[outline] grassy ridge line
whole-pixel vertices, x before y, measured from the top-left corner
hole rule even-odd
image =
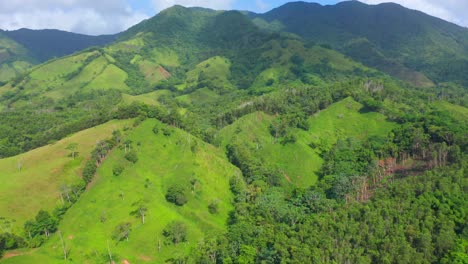
[[[61,185],[74,183],[75,181],[80,180],[80,171],[86,160],[89,156],[97,141],[105,139],[111,136],[113,130],[120,129],[129,124],[130,121],[112,121],[99,126],[82,131],[61,140],[53,144],[42,147],[17,156],[4,159],[0,159],[0,198],[0,215],[16,221],[13,228],[14,232],[22,229],[23,224],[26,220],[34,217],[40,209],[50,210],[60,203],[59,189]],[[70,152],[65,148],[71,143],[78,143],[77,151],[79,152],[79,156],[74,160],[68,156]],[[21,164],[21,170],[18,170],[18,164]]]

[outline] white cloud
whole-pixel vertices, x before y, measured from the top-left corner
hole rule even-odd
[[[231,0],[153,0],[152,2],[155,9],[158,11],[168,8],[174,5],[181,5],[187,7],[202,7],[209,8],[217,10],[227,10],[232,8],[232,3],[235,1]]]
[[[467,27],[468,25],[468,16],[465,15],[468,11],[468,0],[391,0],[391,1],[402,5],[408,8],[419,10],[433,16],[435,16],[454,23]],[[369,4],[377,4],[386,2],[390,2],[390,0],[360,0],[361,2]]]
[[[94,35],[116,33],[122,31],[148,17],[146,14],[131,9],[125,0],[24,0],[10,0],[6,1],[0,1],[0,29],[12,30],[20,28],[42,29],[46,28],[51,29],[58,29],[75,32]]]
[[[257,7],[259,11],[264,12],[269,10],[270,6],[262,0],[256,0],[256,7]]]

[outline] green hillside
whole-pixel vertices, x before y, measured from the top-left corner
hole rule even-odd
[[[117,42],[103,48],[92,48],[36,66],[25,75],[0,87],[0,114],[5,116],[4,132],[0,134],[0,139],[5,145],[0,151],[0,157],[10,156],[42,145],[50,140],[60,139],[65,134],[77,132],[76,128],[87,128],[100,122],[109,120],[119,102],[128,100],[122,97],[122,93],[142,98],[156,90],[171,90],[169,97],[177,98],[179,106],[166,102],[162,104],[170,108],[182,108],[197,116],[206,127],[213,126],[212,122],[219,110],[220,100],[234,107],[244,98],[281,89],[285,86],[319,85],[331,82],[350,79],[356,76],[378,76],[382,74],[353,61],[333,50],[314,45],[305,44],[298,38],[264,32],[253,24],[247,17],[238,12],[217,12],[210,10],[176,6],[126,31]],[[36,120],[47,120],[28,129],[23,128],[32,121],[22,115],[25,111],[33,111]],[[169,23],[191,25],[176,30]],[[26,137],[34,138],[30,144],[19,144]],[[87,112],[99,113],[99,117],[87,115]],[[88,104],[89,98],[94,98],[96,103]],[[198,22],[187,21],[191,17]],[[158,27],[162,30],[156,34]],[[7,122],[19,124],[14,126]]]
[[[116,40],[101,47],[92,47],[33,66],[22,74],[0,85],[0,263],[344,263],[465,263],[468,228],[467,160],[468,148],[467,97],[463,70],[466,30],[394,4],[371,6],[350,0],[330,7],[301,2],[291,3],[262,15],[235,11],[224,11],[176,6],[167,9],[119,34]],[[24,40],[23,47],[0,32],[0,59],[11,59],[9,67],[17,67],[13,50],[30,58],[30,46],[39,35],[59,38],[60,32],[44,31]],[[80,45],[94,39],[75,35],[84,41]],[[63,47],[59,40],[49,47]],[[39,48],[45,55],[52,50]]]
[[[64,189],[81,182],[80,173],[83,168],[85,162],[89,157],[91,152],[95,145],[97,140],[102,140],[110,137],[113,130],[118,130],[129,124],[129,121],[113,121],[96,127],[81,131],[78,133],[49,145],[36,149],[20,155],[0,160],[0,180],[2,183],[0,190],[2,194],[0,201],[0,216],[5,218],[12,222],[8,229],[16,233],[20,231],[25,221],[34,217],[40,209],[51,210],[61,203],[61,193]],[[67,149],[68,145],[77,143],[73,152],[77,152],[75,159],[70,155],[73,151]],[[13,201],[9,197],[16,197]]]
[[[138,154],[138,161],[134,164],[126,160],[124,148],[115,150],[98,171],[96,178],[86,192],[67,214],[59,228],[65,237],[71,260],[75,263],[91,262],[96,263],[108,261],[107,246],[108,241],[115,261],[121,262],[125,259],[132,263],[144,262],[159,263],[174,256],[186,254],[206,236],[213,236],[226,231],[226,224],[228,213],[232,208],[231,202],[232,196],[229,190],[229,181],[232,176],[239,175],[239,171],[225,160],[222,152],[192,136],[182,131],[151,120],[144,122],[132,131],[126,139],[132,140],[132,150]],[[187,241],[175,246],[163,234],[163,230],[171,221],[182,221],[187,227]],[[47,255],[51,257],[47,261],[60,263],[59,238],[55,236],[41,249],[30,256],[35,256]],[[166,201],[165,195],[172,186],[182,186],[188,201],[181,207]],[[128,241],[116,241],[111,238],[114,228],[122,222],[131,222],[132,230]],[[144,225],[139,216],[132,215],[138,202],[144,203],[147,210]],[[126,169],[118,176],[113,175],[113,169],[121,163]],[[216,204],[216,212],[209,213],[209,204]],[[158,135],[153,132],[155,125],[159,130]],[[171,132],[169,136],[164,135],[166,129]],[[157,250],[159,241],[161,242],[161,251]],[[16,257],[20,263],[23,257]],[[24,256],[25,262],[29,256]],[[10,261],[17,261],[13,257]]]
[[[62,31],[56,30],[41,30],[19,29],[20,30],[6,31],[0,30],[0,84],[4,84],[15,77],[20,76],[26,72],[33,66],[51,59],[68,55],[93,46],[102,46],[108,44],[116,39],[117,35],[101,36],[90,36]]]
[[[0,84],[3,84],[32,66],[36,61],[30,57],[26,48],[21,45],[5,35],[4,33],[0,31]]]
[[[347,98],[332,105],[308,119],[309,130],[294,129],[293,134],[297,141],[291,143],[283,144],[271,134],[270,128],[276,117],[259,112],[247,115],[239,119],[231,125],[227,126],[221,130],[218,139],[223,147],[232,144],[245,145],[249,150],[252,158],[261,160],[264,167],[278,168],[288,182],[298,186],[304,187],[313,185],[317,182],[318,176],[323,160],[320,155],[322,151],[329,149],[335,144],[338,139],[346,139],[350,137],[365,141],[370,137],[385,137],[396,125],[387,121],[385,116],[378,113],[361,113],[362,105],[351,98]]]

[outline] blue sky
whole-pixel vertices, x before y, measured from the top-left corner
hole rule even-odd
[[[270,10],[289,1],[287,0],[0,0],[0,29],[11,30],[22,28],[41,29],[58,29],[91,35],[110,34],[120,32],[141,21],[155,15],[160,11],[175,4],[186,6],[198,6],[226,10],[231,9],[248,10],[260,13]],[[392,1],[412,9],[416,9],[466,27],[468,26],[468,0],[359,0],[367,4],[377,4]],[[316,0],[314,1],[324,5],[329,4],[335,4],[343,0]]]
[[[260,1],[252,0],[234,0],[236,1],[231,1],[230,5],[231,9],[242,10],[247,10],[257,12],[264,12],[280,6],[291,1],[285,0],[264,0]],[[153,3],[157,1],[143,0],[130,0],[129,2],[134,9],[143,11],[149,15],[151,15],[161,10],[155,10]],[[339,0],[317,0],[316,2],[324,5],[331,4],[336,4]],[[192,3],[201,2],[209,2],[207,1],[184,1],[187,2],[194,2]],[[217,1],[220,2],[224,2],[221,0]],[[173,1],[166,1],[169,2],[175,2]]]

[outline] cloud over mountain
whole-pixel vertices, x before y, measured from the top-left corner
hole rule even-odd
[[[116,33],[148,17],[145,13],[134,10],[125,0],[102,0],[98,1],[90,0],[10,0],[8,1],[0,1],[0,28],[9,30],[21,28],[41,29],[48,28],[58,29],[81,33],[94,35],[107,33]]]

